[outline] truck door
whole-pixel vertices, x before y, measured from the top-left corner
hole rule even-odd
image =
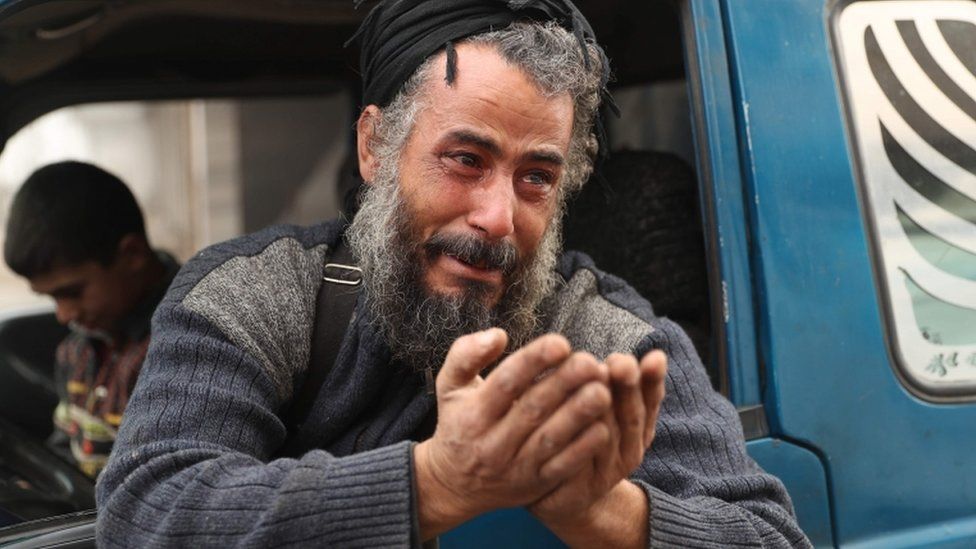
[[[814,453],[822,463],[827,479],[834,544],[861,547],[939,546],[972,547],[976,536],[976,435],[976,150],[976,3],[968,1],[918,1],[726,0],[722,5],[741,164],[744,212],[748,222],[749,257],[762,399],[772,435]]]

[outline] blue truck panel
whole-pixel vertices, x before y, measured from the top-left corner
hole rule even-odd
[[[971,403],[932,403],[914,396],[899,380],[886,335],[874,261],[869,247],[857,172],[852,161],[843,100],[829,32],[832,12],[821,2],[801,0],[729,0],[724,3],[741,144],[750,199],[749,224],[755,248],[752,254],[761,358],[767,374],[764,398],[773,432],[813,450],[825,463],[829,481],[836,542],[888,547],[963,542],[976,507],[976,437],[972,437],[976,406]],[[945,529],[925,526],[944,523]]]
[[[715,322],[721,325],[725,334],[724,353],[729,379],[729,398],[736,405],[742,407],[761,403],[751,280],[752,274],[748,258],[749,247],[734,108],[721,6],[717,0],[690,0],[685,7],[685,20],[690,29],[686,34],[686,55],[694,113],[693,124],[698,152],[704,216],[715,228],[706,232],[712,255],[719,263],[721,315]]]

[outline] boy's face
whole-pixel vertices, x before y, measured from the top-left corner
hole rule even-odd
[[[116,335],[122,327],[120,323],[139,301],[139,288],[132,262],[122,255],[108,265],[92,260],[73,265],[57,267],[46,273],[29,279],[31,287],[35,292],[53,297],[55,303],[57,320],[63,324],[73,323],[87,331],[98,331]]]

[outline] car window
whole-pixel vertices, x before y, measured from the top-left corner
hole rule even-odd
[[[837,24],[841,69],[862,178],[864,204],[875,241],[876,261],[888,325],[888,338],[901,376],[912,389],[926,397],[976,396],[976,51],[971,47],[976,39],[976,4],[969,2],[907,2],[854,2],[842,9]]]
[[[204,246],[275,223],[309,223],[334,217],[339,209],[335,183],[348,148],[351,103],[345,93],[319,98],[101,103],[63,108],[38,118],[9,139],[0,158],[0,240],[12,198],[18,187],[33,170],[48,163],[70,159],[92,162],[118,175],[132,189],[143,210],[151,243],[184,261]],[[0,267],[0,309],[41,303],[46,300],[31,293],[25,281],[12,274],[3,263]]]

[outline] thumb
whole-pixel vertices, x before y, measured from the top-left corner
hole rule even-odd
[[[501,328],[492,328],[488,330],[466,335],[455,340],[450,349],[436,381],[437,393],[441,394],[461,388],[472,382],[479,372],[499,358],[505,350],[508,341],[507,334]]]

